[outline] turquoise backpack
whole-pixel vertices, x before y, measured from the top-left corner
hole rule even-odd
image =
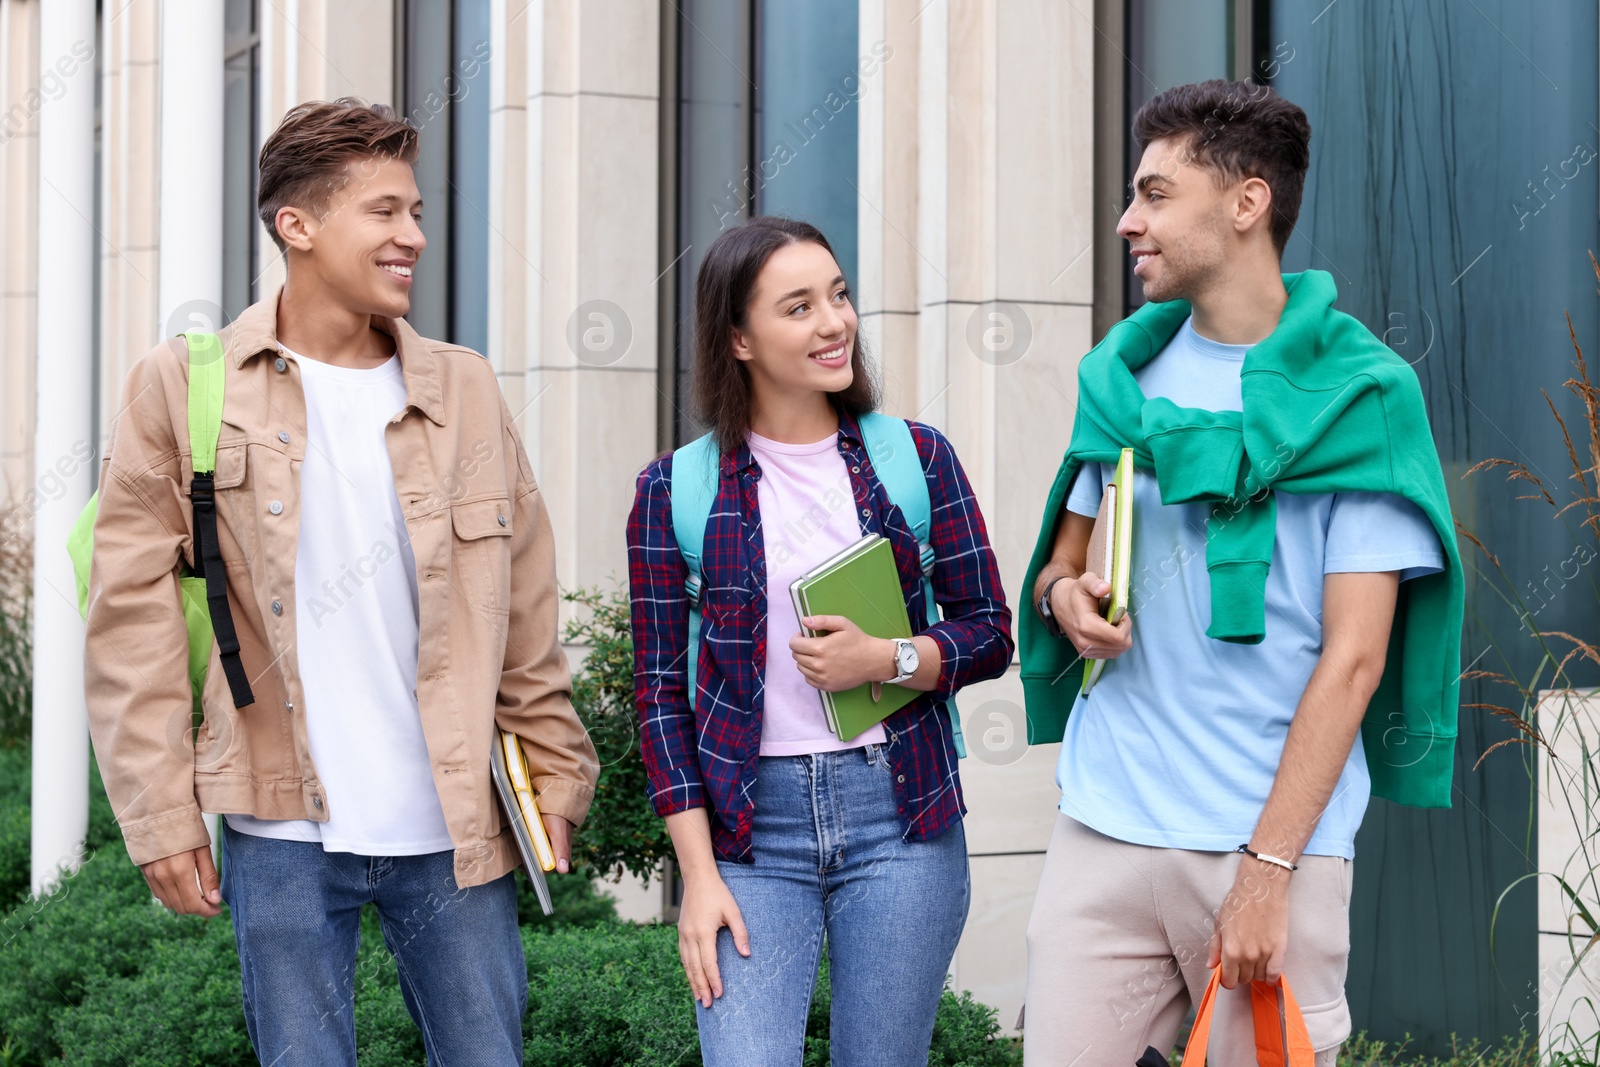
[[[191,498],[194,517],[193,553],[197,572],[182,563],[179,581],[179,595],[188,634],[188,671],[195,712],[201,714],[200,701],[215,641],[236,708],[253,704],[253,695],[239,653],[239,646],[227,596],[226,576],[218,539],[214,495],[215,458],[222,417],[225,377],[224,351],[217,334],[190,332],[185,334],[189,357],[187,420],[193,471]],[[94,523],[99,509],[97,491],[79,514],[67,539],[67,549],[74,567],[80,613],[86,618]]]
[[[688,689],[692,706],[696,689],[701,612],[702,568],[704,535],[720,479],[720,454],[713,436],[708,433],[674,451],[671,477],[673,532],[689,572],[684,586],[690,608],[688,628]],[[931,581],[936,557],[930,540],[931,504],[926,477],[907,421],[872,411],[858,418],[862,439],[875,470],[891,501],[899,507],[919,544],[928,625],[940,621]],[[953,698],[947,702],[957,754],[964,758],[967,753],[956,703]]]

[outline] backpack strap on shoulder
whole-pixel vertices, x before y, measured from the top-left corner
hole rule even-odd
[[[899,507],[919,546],[927,622],[931,626],[940,620],[931,579],[934,572],[935,555],[931,540],[931,500],[924,469],[908,424],[905,420],[877,412],[868,412],[857,418],[863,441],[874,470],[892,502]],[[959,714],[953,698],[947,702],[958,756],[967,756]]]
[[[226,573],[220,549],[214,498],[216,454],[223,409],[226,363],[218,335],[200,332],[184,333],[187,344],[189,363],[187,419],[192,457],[191,503],[194,516],[194,563],[197,574],[205,580],[207,605],[222,664],[236,709],[254,704],[254,697],[240,657],[240,647],[228,600]]]
[[[689,572],[685,582],[685,593],[689,603],[687,658],[688,691],[691,708],[695,705],[701,614],[700,607],[704,581],[703,564],[704,535],[720,481],[720,453],[712,434],[708,433],[674,451],[671,472],[672,519],[674,535]]]
[[[937,606],[932,598],[931,577],[934,567],[934,553],[931,543],[931,501],[924,470],[908,425],[905,420],[870,411],[858,419],[864,443],[878,478],[885,488],[891,501],[899,507],[918,542],[926,596],[927,617],[930,624],[938,621]]]

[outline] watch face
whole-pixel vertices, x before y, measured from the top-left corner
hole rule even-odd
[[[919,659],[917,650],[911,642],[907,641],[897,646],[897,665],[903,674],[914,674],[918,667]]]

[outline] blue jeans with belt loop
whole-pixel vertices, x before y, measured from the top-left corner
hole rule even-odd
[[[726,927],[718,933],[718,961],[724,992],[711,1008],[695,1007],[706,1067],[777,1067],[801,1064],[805,1027],[825,936],[829,958],[831,987],[830,1049],[835,1067],[926,1065],[942,988],[969,909],[970,881],[964,831],[959,823],[930,841],[902,840],[889,762],[881,744],[852,750],[760,759],[754,802],[752,865],[718,861],[718,868],[739,907],[749,934],[751,956],[740,956]]]
[[[355,972],[363,903],[375,903],[386,944],[396,959],[403,1000],[422,1033],[428,1063],[437,1067],[508,1067],[522,1063],[521,1023],[528,997],[527,971],[517,919],[514,873],[466,890],[455,885],[453,851],[394,857],[324,851],[320,843],[274,839],[243,834],[225,825],[222,894],[230,909],[241,962],[244,1012],[250,1040],[261,1063],[278,1067],[357,1067],[354,998],[363,977]]]

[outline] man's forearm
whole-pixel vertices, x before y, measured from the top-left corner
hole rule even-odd
[[[1318,826],[1347,761],[1381,670],[1366,664],[1339,663],[1324,656],[1313,671],[1290,726],[1275,780],[1249,845],[1256,851],[1295,861]]]
[[[1084,570],[1084,559],[1095,519],[1063,509],[1059,519],[1050,557],[1041,568],[1030,597],[1033,610],[1037,612],[1039,602],[1050,582],[1060,577],[1070,582],[1081,576]]]

